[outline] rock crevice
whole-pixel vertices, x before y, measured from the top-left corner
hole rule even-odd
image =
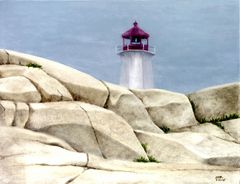
[[[206,89],[187,95],[159,89],[142,90],[138,89],[129,89],[99,80],[91,76],[56,62],[25,54],[6,50],[0,50],[0,181],[4,184],[46,183],[50,184],[67,183],[73,184],[82,183],[140,183],[159,183],[163,181],[167,184],[175,183],[184,184],[189,183],[196,184],[200,182],[205,183],[213,183],[221,180],[232,184],[240,181],[239,171],[240,167],[240,144],[239,115],[240,83],[233,83]],[[151,161],[160,161],[160,163],[149,163],[151,154]],[[148,163],[137,163],[132,160],[144,161]],[[37,64],[35,69],[33,64]]]

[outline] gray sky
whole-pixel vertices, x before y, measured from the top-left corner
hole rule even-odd
[[[120,59],[115,53],[114,49],[116,45],[121,44],[121,34],[132,26],[133,21],[137,20],[140,27],[150,34],[150,43],[157,48],[157,53],[153,59],[155,83],[155,87],[186,93],[210,86],[239,80],[239,11],[238,0],[149,0],[129,1],[125,0],[117,1],[105,0],[107,1],[94,0],[90,1],[0,1],[0,48],[4,48],[16,50],[52,59],[70,66],[92,75],[97,78],[118,84],[120,68]]]

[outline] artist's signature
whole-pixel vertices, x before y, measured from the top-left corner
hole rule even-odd
[[[215,179],[217,181],[225,181],[226,179],[222,176],[216,176]]]

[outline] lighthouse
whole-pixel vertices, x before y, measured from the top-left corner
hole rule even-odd
[[[136,21],[133,23],[133,27],[122,34],[122,45],[117,47],[117,53],[121,59],[121,68],[120,81],[120,85],[130,88],[136,88],[140,89],[153,88],[154,84],[153,79],[152,62],[151,60],[155,53],[155,48],[150,46],[149,45],[149,39],[150,35],[144,31],[139,27]]]

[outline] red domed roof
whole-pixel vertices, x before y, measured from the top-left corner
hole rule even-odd
[[[145,39],[147,39],[149,36],[149,34],[145,32],[140,28],[139,29],[138,24],[136,21],[132,24],[135,25],[130,29],[124,33],[122,34],[122,38],[130,39],[130,37],[139,37]]]

